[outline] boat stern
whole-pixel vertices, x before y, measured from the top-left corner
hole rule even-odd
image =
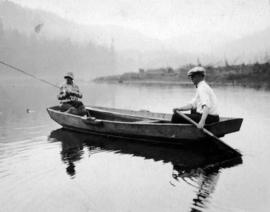
[[[242,118],[228,118],[225,120],[223,120],[217,123],[212,124],[207,126],[207,129],[213,133],[215,135],[219,137],[221,137],[227,134],[233,133],[239,131],[241,127],[243,120]]]

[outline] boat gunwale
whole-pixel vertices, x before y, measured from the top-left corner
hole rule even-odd
[[[145,120],[143,120],[130,122],[126,121],[115,121],[103,119],[96,119],[97,121],[101,121],[105,123],[114,123],[123,124],[140,125],[148,125],[169,126],[192,126],[191,124],[171,123],[161,123],[141,122]],[[83,121],[87,121],[87,118],[85,118],[82,116],[72,114],[59,111],[51,108],[47,108],[48,111],[52,111],[53,113],[57,113],[62,115],[64,116],[68,116],[78,118],[82,120]],[[159,121],[166,121],[168,120],[156,119],[152,118],[153,122],[154,120]],[[144,117],[133,116],[133,117],[142,118]],[[127,114],[120,114],[119,112],[119,115],[125,115]],[[149,120],[151,118],[144,118]],[[128,116],[130,116],[130,115],[126,115]]]
[[[86,108],[91,111],[91,107],[94,110],[98,110],[100,112],[105,112],[117,115],[122,115],[130,117],[138,118],[142,118],[142,120],[134,121],[117,121],[102,119],[97,119],[95,120],[101,121],[105,123],[115,123],[122,124],[141,125],[145,125],[164,126],[179,126],[184,127],[182,126],[189,127],[191,126],[194,127],[192,124],[184,123],[159,123],[143,122],[142,123],[143,119],[148,120],[165,121],[169,121],[168,119],[156,118],[149,118],[141,116],[137,116],[128,114],[124,114],[117,112],[108,111],[104,110],[98,108],[96,109],[95,106],[87,106]],[[81,119],[82,121],[86,121],[88,119],[82,116],[72,114],[59,111],[60,110],[52,109],[57,106],[53,106],[48,108],[46,109],[49,110],[55,113],[61,114],[61,115],[73,117]],[[222,117],[221,118],[222,119],[221,121],[209,124],[206,124],[206,128],[211,127],[221,124],[220,123],[232,120],[242,119],[243,120],[242,118]],[[155,112],[151,112],[149,113],[153,113]],[[138,111],[133,111],[136,112]]]

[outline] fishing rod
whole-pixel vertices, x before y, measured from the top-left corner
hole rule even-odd
[[[60,88],[60,87],[46,80],[36,77],[36,76],[25,71],[12,65],[6,63],[2,61],[0,61],[0,65],[1,64],[10,68],[13,70],[20,72],[35,79],[47,84],[48,84],[56,88]]]

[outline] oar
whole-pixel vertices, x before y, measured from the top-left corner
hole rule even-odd
[[[241,154],[237,151],[235,150],[224,142],[219,138],[213,134],[213,133],[208,130],[204,128],[202,128],[202,130],[205,134],[214,139],[214,141],[217,141],[227,147],[231,150],[233,150],[233,152],[237,152],[240,156]],[[196,127],[198,127],[198,123],[197,123],[193,120],[181,112],[180,111],[176,111],[176,113],[186,120],[192,124]]]

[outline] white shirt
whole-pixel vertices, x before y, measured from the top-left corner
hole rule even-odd
[[[202,113],[203,111],[203,106],[206,105],[209,109],[209,114],[214,115],[218,115],[217,97],[211,87],[203,80],[204,81],[202,81],[198,83],[196,92],[195,97],[191,100],[192,107],[194,110],[195,108],[198,113]]]

